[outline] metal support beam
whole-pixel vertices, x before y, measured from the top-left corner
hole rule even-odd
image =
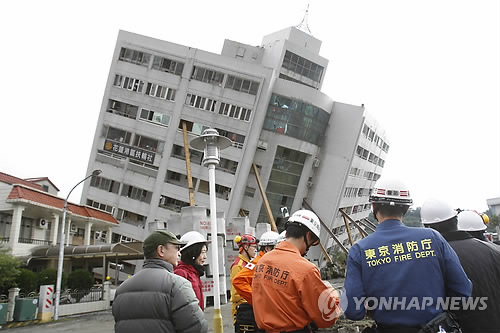
[[[351,223],[355,225],[358,230],[363,238],[367,236],[369,236],[368,235],[365,230],[363,230],[359,224],[355,221],[346,213],[341,209],[339,209],[339,210],[343,216],[343,217],[348,219]]]
[[[322,220],[319,216],[318,216],[320,223],[330,236],[345,253],[348,254],[348,250],[345,247],[339,240],[335,235],[329,228]],[[314,210],[307,202],[304,198],[303,200],[303,204],[302,204],[306,209],[310,210],[316,214],[317,215]]]
[[[366,223],[366,220],[365,219],[361,219],[360,221],[359,219],[359,223],[363,225],[366,228],[373,232],[375,232],[376,228],[373,228],[370,224]]]

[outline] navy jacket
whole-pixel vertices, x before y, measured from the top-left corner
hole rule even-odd
[[[464,271],[455,252],[439,233],[431,229],[406,227],[398,220],[386,220],[377,226],[376,232],[354,244],[348,253],[345,287],[348,304],[344,314],[348,319],[361,320],[366,314],[365,301],[376,323],[387,326],[398,326],[417,327],[426,323],[444,310],[446,296],[467,297],[471,296],[472,284]]]

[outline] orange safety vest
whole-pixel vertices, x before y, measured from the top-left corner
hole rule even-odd
[[[232,310],[233,318],[235,318],[236,312],[236,308],[238,305],[246,302],[238,293],[232,284],[232,282],[234,278],[249,262],[249,260],[242,255],[240,253],[239,255],[235,260],[231,266],[230,270],[231,288],[231,296],[230,300],[233,304],[232,305]]]
[[[340,310],[338,294],[323,283],[318,268],[300,255],[298,250],[291,242],[283,241],[275,249],[264,256],[255,267],[252,286],[253,291],[252,298],[255,305],[253,309],[258,327],[268,332],[292,331],[302,329],[313,321],[318,327],[323,328],[331,327],[336,321],[340,314]]]
[[[254,269],[259,261],[265,253],[264,251],[260,251],[258,255],[249,263],[243,268],[240,271],[234,278],[232,281],[232,285],[238,294],[244,299],[252,306],[252,284]]]

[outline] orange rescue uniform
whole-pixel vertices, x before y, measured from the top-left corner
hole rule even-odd
[[[246,302],[238,293],[234,287],[232,283],[234,278],[250,261],[242,255],[240,254],[235,260],[231,266],[230,270],[231,288],[231,296],[230,300],[232,303],[232,315],[235,320],[237,306],[241,304]]]
[[[317,267],[301,256],[297,248],[291,242],[283,241],[272,251],[264,256],[255,267],[252,286],[253,292],[252,298],[255,305],[253,310],[258,327],[268,332],[292,331],[302,329],[313,321],[318,327],[323,328],[331,327],[336,321],[340,313],[338,294],[324,284]]]
[[[232,281],[232,286],[240,296],[244,299],[252,306],[252,282],[255,269],[256,265],[265,253],[264,251],[260,251],[258,255],[237,274]]]

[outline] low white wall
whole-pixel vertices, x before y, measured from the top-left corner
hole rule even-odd
[[[83,313],[99,311],[109,309],[109,301],[98,301],[96,302],[90,302],[75,304],[66,304],[60,305],[59,316],[65,316]]]

